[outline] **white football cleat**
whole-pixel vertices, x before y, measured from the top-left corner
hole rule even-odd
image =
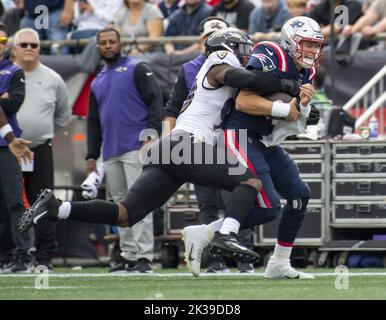
[[[309,279],[316,279],[313,275],[295,270],[291,265],[289,260],[279,260],[271,256],[268,263],[265,271],[264,278],[269,279],[298,279],[302,280]]]
[[[203,251],[211,241],[213,238],[213,234],[206,227],[206,225],[199,225],[197,226],[191,226],[185,227],[182,231],[182,238],[184,242],[185,248],[185,260],[188,268],[191,273],[196,277],[198,277],[200,273],[201,263],[201,256]]]

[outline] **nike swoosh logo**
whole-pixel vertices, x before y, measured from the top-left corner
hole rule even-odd
[[[44,212],[40,214],[35,217],[34,217],[33,221],[36,225],[37,224],[39,219],[45,214],[48,212],[46,211],[44,211]]]
[[[146,76],[150,76],[154,73],[151,72],[146,72]]]
[[[196,259],[192,258],[193,245],[191,245],[189,254],[188,259],[189,261],[193,261]]]
[[[266,49],[266,50],[270,56],[273,56],[273,52],[269,51],[271,50]]]

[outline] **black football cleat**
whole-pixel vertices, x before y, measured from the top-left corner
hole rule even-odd
[[[46,221],[58,221],[58,209],[61,203],[62,202],[54,197],[53,191],[49,189],[45,189],[39,196],[35,203],[24,213],[17,223],[17,227],[20,232],[23,232],[31,228],[33,224],[37,224]]]
[[[236,237],[235,233],[226,234],[222,234],[218,232],[215,232],[214,238],[208,246],[209,250],[211,253],[236,259],[236,260],[251,263],[258,263],[261,259],[259,254],[255,252],[240,244]]]

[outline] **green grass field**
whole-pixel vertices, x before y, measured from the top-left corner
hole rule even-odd
[[[36,275],[0,275],[0,299],[77,299],[106,299],[173,300],[177,299],[192,300],[204,300],[209,299],[220,300],[227,299],[231,300],[292,299],[386,299],[386,269],[363,269],[349,270],[349,288],[340,290],[335,289],[336,276],[333,269],[310,269],[306,271],[315,274],[316,280],[265,280],[262,276],[263,269],[257,269],[254,275],[241,275],[237,274],[204,276],[196,278],[187,273],[187,269],[157,269],[155,275],[110,275],[105,273],[106,269],[87,268],[80,271],[74,271],[70,269],[58,268],[49,277],[48,281],[49,289],[35,289],[35,283]]]

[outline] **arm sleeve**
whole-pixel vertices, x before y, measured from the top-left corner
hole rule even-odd
[[[247,70],[240,68],[230,68],[225,73],[224,80],[224,84],[233,87],[243,89],[249,89],[257,91],[263,95],[275,92],[281,91],[282,85],[280,79],[259,70]]]
[[[349,9],[349,13],[348,11],[349,17],[349,24],[354,24],[362,15],[362,9],[361,4],[355,1],[350,1],[347,5]],[[380,14],[380,17],[382,17],[382,14]]]
[[[87,122],[87,154],[86,159],[92,159],[96,160],[99,158],[102,141],[102,134],[101,127],[98,110],[98,105],[95,96],[91,90],[89,100],[89,108]]]
[[[148,128],[154,129],[159,133],[161,133],[162,124],[163,108],[163,100],[162,93],[157,81],[151,68],[144,63],[139,63],[136,67],[134,77],[135,84],[141,96],[143,101],[148,107]]]
[[[187,97],[189,92],[188,91],[186,85],[183,69],[181,69],[173,86],[172,90],[170,94],[170,98],[166,104],[165,111],[165,117],[172,117],[177,118],[179,114],[182,107],[184,101]]]
[[[58,83],[56,93],[57,100],[55,113],[54,116],[54,123],[55,131],[63,127],[68,124],[69,121],[72,113],[72,109],[70,105],[69,99],[69,95],[67,89],[67,88],[63,80],[59,76],[58,81]]]
[[[17,113],[21,106],[24,100],[25,94],[25,78],[23,70],[17,70],[13,76],[10,81],[9,91],[8,91],[10,98],[1,98],[0,103],[5,113]]]
[[[237,18],[237,28],[244,30],[248,30],[249,26],[249,16],[255,7],[252,3],[246,2],[244,8],[244,10],[240,10],[238,13]]]

